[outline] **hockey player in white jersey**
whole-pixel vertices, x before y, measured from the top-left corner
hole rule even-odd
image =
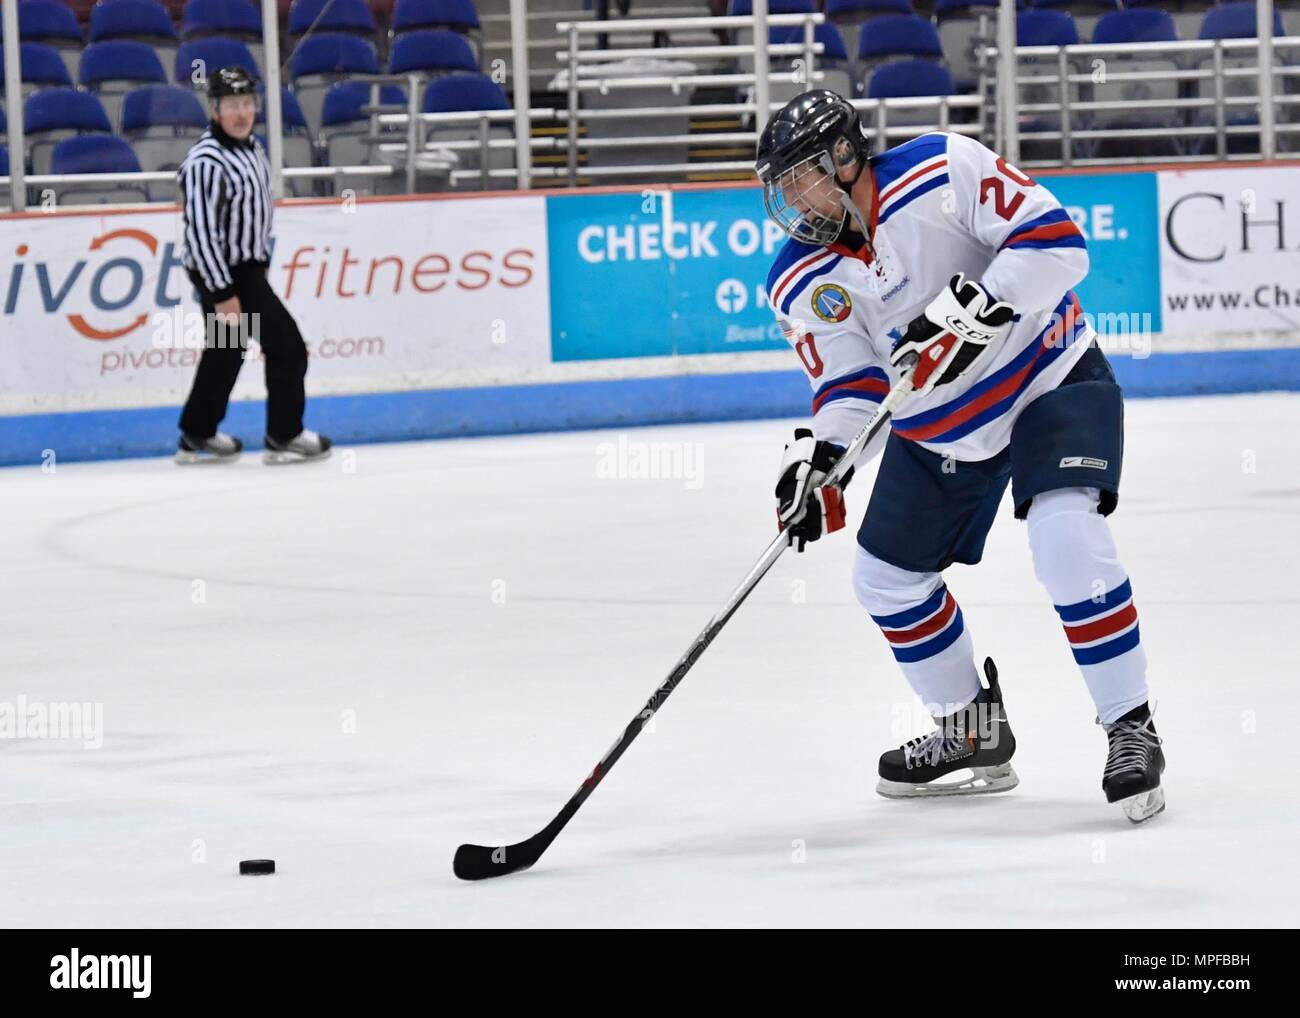
[[[828,469],[915,357],[914,392],[858,463],[884,451],[857,540],[854,582],[857,597],[879,626],[911,686],[937,721],[936,731],[881,756],[878,792],[889,797],[1005,791],[1018,783],[1010,762],[1015,748],[993,661],[986,658],[982,685],[963,613],[941,574],[951,562],[976,563],[1008,482],[1017,518],[1025,520],[1035,572],[1054,605],[1110,743],[1102,790],[1137,823],[1162,811],[1164,758],[1148,704],[1146,666],[1131,585],[1105,518],[1117,505],[1122,450],[1122,396],[1073,290],[1089,270],[1085,239],[1051,192],[970,137],[936,132],[873,156],[854,107],[835,93],[817,89],[795,98],[769,122],[759,142],[757,168],[769,214],[790,236],[767,277],[768,298],[812,385],[812,429],[799,429],[785,451],[776,490],[780,523],[798,549],[846,523],[842,488],[821,485]]]

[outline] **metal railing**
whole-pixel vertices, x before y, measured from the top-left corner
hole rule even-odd
[[[518,81],[530,80],[529,55],[552,54],[548,81],[563,107],[531,106],[528,90],[516,89],[513,110],[458,113],[422,113],[420,99],[430,76],[419,74],[356,76],[372,87],[363,142],[370,158],[362,165],[283,167],[278,88],[266,92],[266,126],[277,195],[283,180],[334,182],[363,177],[391,190],[581,184],[587,181],[705,179],[748,174],[761,122],[789,96],[842,75],[861,83],[864,66],[830,63],[815,35],[821,14],[767,15],[767,0],[755,0],[753,17],[639,17],[608,20],[558,20],[554,14],[527,14],[523,0],[510,0],[512,73]],[[1065,166],[1274,157],[1278,148],[1300,150],[1300,68],[1288,62],[1300,49],[1300,37],[1051,47],[1015,47],[1013,0],[1004,0],[996,13],[996,39],[979,49],[981,80],[976,95],[855,101],[878,147],[937,127],[980,137],[1016,163]],[[6,3],[4,14],[10,149],[16,172],[0,179],[0,201],[7,186],[20,205],[28,188],[75,187],[172,182],[171,172],[26,176],[22,171],[23,129],[14,6]],[[1105,98],[1097,85],[1177,81],[1177,97],[1161,99]],[[664,47],[638,45],[642,36],[717,37],[717,41]],[[1170,144],[1167,153],[1107,152],[1132,138]],[[402,108],[378,103],[381,84],[405,84],[408,94]],[[769,27],[795,27],[793,42],[766,46]],[[1156,71],[1124,67],[1135,59],[1167,59],[1172,68]],[[268,32],[265,61],[279,65],[278,39]],[[1260,25],[1272,23],[1272,0],[1257,0]],[[553,38],[529,36],[528,25],[554,25]],[[1152,118],[1135,126],[1118,123],[1120,113]],[[1251,94],[1237,94],[1241,81],[1253,78],[1258,84]],[[1109,62],[1103,82],[1096,77],[1096,61]],[[666,67],[638,61],[672,60]],[[1247,57],[1249,66],[1229,66]]]
[[[1173,42],[1016,47],[1016,125],[1020,149],[1030,145],[1034,155],[1022,154],[1020,161],[1025,166],[1074,166],[1274,158],[1278,141],[1300,136],[1300,63],[1268,63],[1267,75],[1261,72],[1258,39],[1223,39]],[[1159,98],[1096,98],[1099,91],[1128,83],[1176,83],[1176,95]],[[1167,139],[1165,151],[1101,154],[1104,142]],[[1300,36],[1274,37],[1266,50],[1294,58],[1300,55]],[[1258,138],[1255,148],[1232,151],[1232,138]],[[1134,61],[1167,61],[1168,67],[1124,69]],[[1027,89],[1044,92],[1039,101],[1024,102]],[[1255,88],[1230,94],[1233,83],[1250,84]],[[1250,58],[1249,66],[1227,66],[1232,59]],[[1264,79],[1283,88],[1261,88]]]

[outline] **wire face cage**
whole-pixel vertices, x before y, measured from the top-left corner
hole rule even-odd
[[[829,155],[824,152],[808,158],[764,181],[764,202],[768,215],[790,236],[805,243],[825,245],[835,240],[843,225],[846,213],[842,198],[843,193],[835,178],[834,168]]]

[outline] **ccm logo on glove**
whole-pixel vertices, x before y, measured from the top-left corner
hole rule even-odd
[[[904,335],[895,344],[891,352],[891,364],[901,368],[914,356],[919,359],[912,380],[913,391],[919,394],[929,393],[935,386],[951,383],[965,373],[979,356],[1008,331],[1015,316],[1014,308],[1009,303],[997,301],[979,284],[958,273],[952,277],[948,286],[933,299],[922,314],[910,322]]]

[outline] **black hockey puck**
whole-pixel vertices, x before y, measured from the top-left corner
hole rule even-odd
[[[275,873],[275,864],[274,860],[268,859],[242,860],[239,865],[239,871],[241,875],[269,875]]]

